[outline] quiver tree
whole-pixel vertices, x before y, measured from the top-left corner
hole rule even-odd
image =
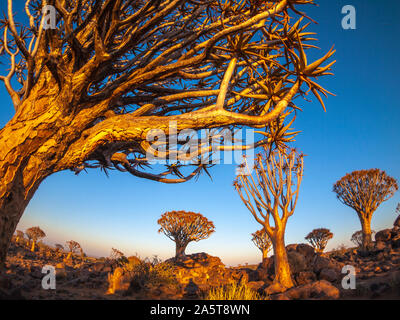
[[[112,248],[111,252],[110,257],[111,260],[116,262],[118,265],[122,265],[129,262],[128,258],[126,257],[124,253],[117,249],[113,248]]]
[[[326,247],[329,240],[333,238],[333,234],[329,229],[323,228],[319,228],[311,231],[305,238],[314,248],[317,253],[323,253]]]
[[[363,240],[362,248],[366,251],[371,245],[371,223],[372,215],[381,203],[391,198],[398,189],[398,185],[396,180],[385,173],[387,172],[377,169],[370,169],[357,171],[347,174],[334,184],[333,190],[336,194],[338,199],[343,203],[356,211],[362,226]]]
[[[40,229],[40,227],[36,226],[38,227],[32,227],[26,230],[25,232],[29,240],[32,241],[31,250],[33,253],[35,250],[35,246],[38,240],[42,239],[42,238],[46,237],[46,235],[44,231]]]
[[[363,234],[362,230],[361,230],[354,232],[350,239],[356,246],[361,248],[363,245]],[[371,229],[371,234],[373,234],[376,232],[372,230]]]
[[[16,240],[15,238],[16,243],[19,243],[21,239],[22,241],[24,238],[24,232],[19,230],[16,230]]]
[[[254,167],[250,167],[247,158],[241,167],[241,171],[234,183],[236,189],[245,205],[250,211],[258,223],[262,225],[273,244],[275,273],[275,283],[278,283],[287,288],[293,287],[293,283],[287,256],[284,239],[286,226],[288,218],[293,215],[297,202],[303,174],[303,155],[296,153],[296,151],[287,149],[271,151],[264,147],[263,152],[258,154],[255,160]]]
[[[214,232],[215,227],[212,221],[210,221],[205,217],[199,213],[180,211],[171,211],[163,214],[157,223],[161,226],[158,232],[163,233],[176,244],[176,253],[175,258],[179,258],[185,256],[185,250],[188,244],[193,241],[197,242],[207,238]]]
[[[253,242],[256,246],[262,253],[262,261],[264,262],[267,260],[267,256],[272,247],[272,243],[268,235],[264,229],[261,229],[251,234],[252,236],[252,240]]]
[[[67,246],[67,247],[69,251],[68,255],[66,259],[68,260],[71,259],[73,253],[77,253],[80,252],[82,256],[83,251],[80,244],[78,242],[71,240],[66,242]]]
[[[288,131],[294,110],[299,109],[291,99],[312,92],[322,104],[321,96],[329,93],[316,82],[319,77],[330,74],[332,63],[324,64],[335,53],[332,49],[320,59],[313,61],[307,59],[308,49],[317,47],[310,43],[315,40],[303,20],[306,15],[298,10],[306,4],[312,4],[313,0],[248,1],[228,0],[223,3],[215,0],[188,1],[180,0],[92,0],[72,1],[50,0],[26,0],[27,25],[19,24],[14,16],[12,0],[1,1],[1,6],[7,5],[7,15],[0,23],[1,33],[0,51],[3,63],[9,66],[1,78],[10,96],[16,113],[0,132],[0,265],[4,263],[8,244],[20,218],[41,182],[52,173],[68,170],[78,173],[88,168],[115,169],[139,177],[167,183],[184,182],[207,170],[208,162],[200,160],[208,158],[212,148],[207,141],[214,141],[218,150],[230,150],[238,147],[218,144],[212,137],[220,137],[220,130],[248,127],[258,128],[265,135],[254,144],[239,147],[245,149],[266,141],[280,143],[290,140],[293,134]],[[187,130],[211,129],[209,138],[188,154],[186,149],[177,151],[172,137],[188,138]],[[152,157],[172,159],[160,173],[151,164]],[[45,3],[53,6],[43,15],[42,10]],[[150,143],[157,138],[157,150]]]

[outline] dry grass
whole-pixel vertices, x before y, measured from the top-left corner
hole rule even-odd
[[[215,288],[210,289],[205,298],[205,300],[267,300],[267,299],[248,287],[245,283],[241,282],[236,282],[231,284]]]

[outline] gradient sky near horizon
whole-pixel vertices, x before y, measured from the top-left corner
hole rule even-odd
[[[400,180],[400,102],[398,98],[400,69],[399,55],[400,49],[400,2],[387,0],[318,0],[319,7],[303,6],[302,10],[319,23],[309,28],[317,32],[319,51],[315,51],[310,57],[319,57],[334,44],[337,51],[333,58],[338,61],[333,68],[335,75],[321,80],[323,86],[338,96],[326,99],[327,113],[323,111],[317,101],[299,103],[304,109],[297,117],[294,128],[302,131],[298,136],[294,145],[307,155],[305,159],[305,173],[295,214],[287,221],[286,244],[305,242],[304,238],[308,232],[317,227],[327,227],[335,234],[327,249],[335,248],[340,244],[351,245],[350,238],[353,232],[360,229],[360,224],[354,211],[337,200],[332,190],[333,183],[348,172],[361,169],[379,168]],[[232,185],[235,173],[235,165],[218,165],[211,169],[213,180],[204,174],[199,180],[176,185],[167,185],[142,179],[118,172],[110,172],[109,178],[97,170],[90,170],[77,176],[72,172],[61,172],[49,177],[39,188],[18,225],[18,229],[24,230],[29,227],[39,225],[47,234],[45,241],[50,244],[61,243],[71,239],[79,242],[87,254],[97,256],[108,256],[112,247],[117,248],[128,255],[137,254],[143,257],[156,255],[164,259],[174,256],[174,243],[158,232],[157,220],[163,212],[171,210],[184,210],[200,212],[215,223],[216,231],[210,238],[188,246],[187,253],[204,252],[220,257],[225,264],[230,265],[259,262],[261,255],[252,242],[250,234],[261,228],[243,204]],[[391,227],[396,216],[395,209],[400,200],[400,191],[394,197],[380,206],[373,216],[372,229],[376,230]],[[9,96],[1,84],[0,91],[0,126],[4,126],[14,113]],[[351,4],[357,9],[357,30],[342,30],[342,6]],[[18,13],[23,9],[22,1],[14,1]],[[5,10],[5,1],[1,2],[0,11]]]

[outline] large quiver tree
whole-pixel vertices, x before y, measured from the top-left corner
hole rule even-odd
[[[246,126],[261,128],[266,141],[280,143],[291,138],[286,135],[288,127],[284,121],[297,107],[292,100],[311,91],[322,103],[321,96],[329,93],[315,82],[318,77],[328,74],[333,63],[322,65],[334,53],[333,49],[314,63],[307,60],[306,50],[314,46],[309,43],[314,40],[302,19],[306,15],[297,10],[304,4],[311,4],[313,0],[248,1],[228,0],[223,3],[215,0],[190,1],[178,0],[92,0],[72,1],[50,0],[26,0],[27,25],[18,24],[14,15],[13,0],[2,1],[1,6],[7,6],[5,19],[0,22],[1,34],[0,51],[2,61],[10,66],[1,77],[10,96],[15,110],[15,115],[0,132],[0,265],[4,263],[9,241],[22,214],[41,182],[51,174],[68,169],[77,173],[88,168],[116,169],[144,178],[169,183],[185,182],[207,169],[207,163],[201,162],[199,153],[208,153],[211,149],[204,143],[198,152],[189,153],[194,160],[189,166],[182,166],[182,160],[187,160],[186,152],[176,152],[174,146],[170,149],[168,137],[190,129],[216,128],[212,135],[219,136],[219,129]],[[161,173],[149,169],[148,153],[163,157],[174,156],[175,163],[168,163]],[[147,136],[154,129],[161,130],[166,139],[157,139],[162,148],[153,153]],[[45,3],[53,7],[47,7],[46,16],[41,15]],[[46,24],[41,23],[45,16]]]
[[[254,166],[250,166],[247,159],[241,169],[241,173],[234,182],[234,185],[246,207],[248,208],[258,223],[262,225],[272,242],[274,253],[275,279],[274,282],[288,288],[292,287],[293,283],[284,240],[287,222],[289,217],[293,215],[297,202],[303,175],[303,155],[299,154],[294,150],[278,149],[272,152],[264,147],[264,152],[257,155]]]
[[[193,241],[196,242],[207,238],[214,232],[215,228],[214,223],[199,213],[180,211],[171,211],[163,214],[157,223],[161,226],[158,232],[163,233],[176,244],[176,253],[175,258],[182,258],[185,254],[185,250],[188,244]]]
[[[332,190],[336,193],[337,197],[341,202],[355,210],[361,223],[363,236],[363,242],[362,246],[365,251],[371,247],[371,223],[372,215],[381,203],[391,198],[398,189],[398,185],[396,180],[386,174],[386,172],[379,169],[370,169],[357,171],[347,174],[335,183]]]

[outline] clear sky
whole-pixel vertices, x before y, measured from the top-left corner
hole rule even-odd
[[[350,246],[350,238],[353,232],[360,229],[360,224],[354,211],[337,200],[332,190],[333,183],[348,172],[361,169],[379,168],[400,180],[400,103],[398,98],[400,67],[399,59],[400,45],[400,2],[387,0],[319,0],[320,7],[308,6],[301,9],[320,23],[310,28],[318,33],[318,44],[322,50],[316,53],[315,57],[322,55],[334,44],[337,51],[333,58],[338,61],[333,69],[334,76],[322,80],[322,84],[337,95],[326,100],[327,110],[325,114],[317,101],[300,103],[304,111],[298,115],[294,128],[302,131],[294,145],[307,155],[305,159],[305,174],[296,213],[289,219],[286,235],[286,244],[304,242],[304,238],[308,232],[317,227],[329,228],[335,234],[327,249],[335,248],[342,243]],[[198,180],[176,185],[167,185],[145,180],[117,172],[111,172],[109,179],[97,169],[76,176],[71,172],[61,172],[50,177],[41,185],[17,227],[24,231],[27,227],[39,225],[48,235],[46,241],[51,244],[74,240],[78,241],[89,255],[108,256],[112,246],[130,255],[136,253],[143,257],[157,255],[164,259],[174,255],[174,243],[158,232],[157,220],[163,212],[171,210],[184,210],[200,212],[215,223],[216,231],[210,238],[188,246],[187,253],[204,252],[218,256],[228,265],[260,262],[260,253],[251,241],[250,234],[260,228],[242,202],[232,186],[235,170],[234,165],[218,165],[211,169],[212,181],[205,175]],[[376,230],[391,227],[396,216],[395,209],[400,200],[400,191],[394,197],[380,206],[372,218],[372,228]],[[354,5],[357,11],[357,30],[343,30],[341,26],[341,8],[348,4]],[[13,109],[6,91],[0,87],[0,126],[4,125],[13,114]],[[0,8],[4,9],[5,4],[3,0]]]

